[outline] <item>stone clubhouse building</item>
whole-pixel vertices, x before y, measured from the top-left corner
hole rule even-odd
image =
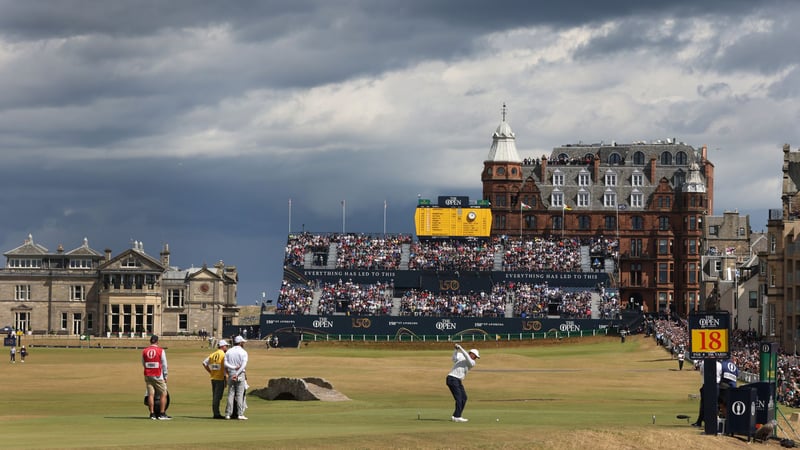
[[[235,266],[227,266],[221,261],[213,266],[183,269],[171,266],[169,246],[165,244],[157,258],[146,253],[142,242],[135,241],[130,248],[116,255],[108,248],[102,253],[91,248],[86,238],[79,247],[66,251],[61,244],[53,253],[29,236],[20,246],[4,253],[5,265],[0,270],[0,326],[9,326],[18,331],[34,334],[92,335],[97,336],[133,336],[153,333],[165,335],[190,335],[205,331],[211,333],[233,323],[238,314],[237,297],[238,274]]]

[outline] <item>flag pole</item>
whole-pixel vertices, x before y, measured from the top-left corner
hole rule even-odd
[[[387,207],[387,202],[388,201],[384,200],[383,217],[383,230],[384,238],[386,235],[386,227]]]
[[[519,229],[520,241],[522,241],[522,226],[523,218],[522,214],[523,210],[523,205],[521,200],[519,201],[520,205],[520,218]]]
[[[292,200],[290,197],[288,200],[288,230],[289,234],[291,234],[292,220]]]
[[[345,212],[346,204],[345,200],[342,200],[341,204],[342,206],[342,234],[345,234],[345,216],[346,216]]]
[[[561,237],[562,241],[564,240],[565,226],[565,218],[566,204],[563,204],[562,207],[562,230]]]

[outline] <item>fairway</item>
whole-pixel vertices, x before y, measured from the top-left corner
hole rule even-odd
[[[33,348],[26,363],[2,364],[2,448],[430,448],[675,449],[750,448],[744,440],[722,436],[707,436],[676,417],[677,413],[697,417],[698,400],[689,398],[701,385],[699,373],[692,370],[677,371],[678,363],[650,339],[634,335],[623,344],[617,338],[601,337],[529,343],[493,342],[474,343],[483,356],[464,382],[470,398],[463,416],[471,421],[461,424],[449,421],[454,404],[444,380],[451,367],[452,344],[311,343],[298,349],[267,350],[261,342],[249,341],[248,379],[251,389],[265,387],[271,377],[323,377],[351,400],[343,402],[268,401],[249,396],[248,422],[211,420],[209,379],[200,362],[210,353],[200,342],[171,342],[162,338],[168,356],[172,422],[150,421],[143,402],[144,388],[139,349]]]

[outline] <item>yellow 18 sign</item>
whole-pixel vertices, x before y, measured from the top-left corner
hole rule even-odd
[[[716,311],[712,312],[701,312],[690,314],[688,322],[689,327],[690,347],[690,352],[689,357],[692,359],[723,359],[730,358],[730,351],[729,344],[730,316],[728,312],[724,311]]]
[[[721,353],[726,353],[729,351],[728,346],[729,339],[727,329],[693,329],[691,336],[691,352],[696,353],[708,353],[712,354]]]

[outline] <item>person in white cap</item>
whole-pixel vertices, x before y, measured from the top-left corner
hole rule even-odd
[[[236,402],[237,412],[236,410],[238,420],[247,420],[248,418],[244,416],[245,404],[244,394],[247,387],[246,378],[246,368],[248,360],[248,355],[242,346],[248,341],[241,336],[236,336],[233,340],[234,346],[225,353],[224,363],[228,378],[228,393],[227,404],[225,412],[225,419],[230,419],[233,414],[234,402]]]
[[[202,363],[205,369],[210,375],[212,390],[212,410],[214,419],[223,419],[224,417],[220,412],[220,404],[226,384],[226,372],[224,364],[225,354],[228,348],[228,343],[223,339],[218,342],[218,349],[209,355]]]
[[[452,358],[454,364],[446,379],[446,383],[452,394],[455,401],[455,409],[453,414],[451,420],[455,422],[466,422],[469,420],[461,416],[467,401],[467,395],[462,382],[469,370],[475,366],[477,359],[481,359],[478,349],[472,349],[468,352],[457,343]]]

